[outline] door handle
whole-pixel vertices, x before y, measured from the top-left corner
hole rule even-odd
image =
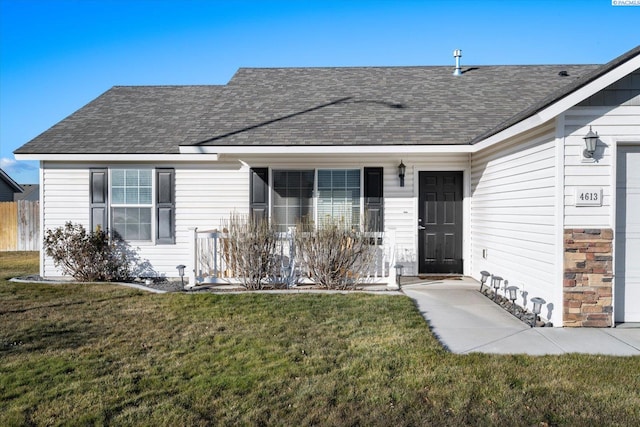
[[[418,228],[418,230],[423,231],[421,230],[426,230],[426,227],[421,225],[419,225]]]

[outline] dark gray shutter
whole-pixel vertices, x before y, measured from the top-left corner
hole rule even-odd
[[[364,203],[367,231],[378,232],[384,231],[383,186],[383,167],[366,167],[364,170]]]
[[[251,218],[261,220],[268,219],[268,209],[269,191],[268,180],[269,182],[268,173],[268,168],[251,168],[250,173],[250,212]]]
[[[158,168],[156,172],[156,244],[175,244],[175,171],[171,168]]]
[[[98,226],[104,231],[106,231],[108,227],[108,172],[106,168],[100,169],[90,169],[90,227],[91,231],[95,231]]]

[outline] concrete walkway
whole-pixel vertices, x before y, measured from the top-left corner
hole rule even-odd
[[[419,310],[428,322],[432,331],[445,347],[453,353],[464,354],[475,352],[502,354],[522,354],[537,355],[575,353],[596,354],[623,356],[640,356],[640,324],[635,327],[600,328],[532,328],[520,321],[479,292],[479,282],[468,277],[461,280],[446,280],[426,281],[402,286],[402,291],[414,300]]]

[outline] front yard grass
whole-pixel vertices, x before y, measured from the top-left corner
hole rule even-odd
[[[443,351],[409,298],[400,296],[291,294],[287,295],[255,294],[150,294],[114,285],[52,285],[11,283],[5,277],[37,272],[37,253],[0,253],[0,425],[112,424],[125,425],[507,425],[637,425],[640,421],[640,358],[575,355],[537,357],[451,354]]]

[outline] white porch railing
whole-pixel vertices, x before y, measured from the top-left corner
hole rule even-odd
[[[194,228],[191,235],[191,259],[193,268],[188,270],[189,285],[210,284],[228,284],[239,283],[236,270],[226,262],[229,258],[227,234],[216,229],[202,230]],[[374,256],[371,265],[364,278],[364,282],[377,283],[386,283],[388,277],[392,275],[395,262],[394,249],[394,242],[390,235],[380,232],[369,232],[365,234],[375,246]],[[276,282],[292,285],[305,281],[309,277],[293,246],[293,229],[288,232],[280,233],[276,247],[276,255],[280,261],[279,276],[273,278]]]

